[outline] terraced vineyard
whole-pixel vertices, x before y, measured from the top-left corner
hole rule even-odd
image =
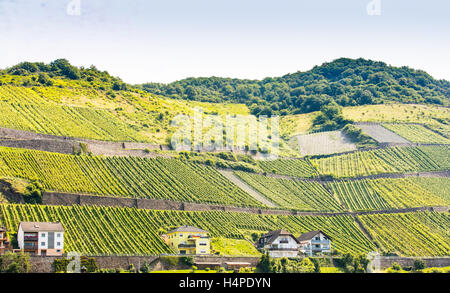
[[[358,216],[358,217],[379,246],[382,251],[387,252],[395,253],[402,256],[445,256],[449,254],[450,250],[450,239],[448,233],[448,228],[450,224],[450,218],[448,214],[427,212],[420,212],[416,213],[394,214],[382,214]]]
[[[258,231],[264,233],[270,230],[285,229],[297,236],[305,232],[319,229],[327,232],[333,239],[334,248],[342,252],[365,253],[376,248],[360,230],[351,216],[315,217],[276,216],[214,211],[202,212],[164,211],[141,210],[128,208],[73,206],[69,207],[53,206],[5,204],[0,204],[0,224],[5,225],[8,231],[15,232],[20,221],[60,221],[66,230],[65,237],[65,251],[77,251],[88,255],[111,254],[150,254],[171,253],[170,249],[156,233],[161,228],[167,229],[183,225],[193,225],[209,231],[211,237],[223,237],[233,239],[244,239],[244,234],[240,231],[249,230]]]
[[[428,129],[421,125],[413,124],[393,124],[387,123],[382,126],[394,132],[403,137],[409,141],[414,143],[437,144],[450,144],[450,140],[444,137],[429,129]]]
[[[163,158],[147,159],[132,157],[99,157],[66,155],[36,151],[6,148],[0,147],[0,177],[15,177],[27,179],[36,179],[42,182],[45,189],[64,192],[85,193],[100,195],[109,195],[127,197],[167,199],[171,200],[223,204],[242,206],[262,206],[259,202],[222,176],[218,171],[211,167],[185,162],[180,160]]]
[[[282,179],[236,171],[235,174],[249,185],[260,193],[272,202],[285,209],[292,209],[304,211],[343,211],[339,204],[330,192],[327,191],[321,184],[314,182],[309,182],[296,180]]]
[[[133,126],[126,123],[116,117],[106,110],[91,108],[71,107],[47,104],[15,103],[11,103],[0,101],[0,125],[3,127],[48,134],[62,136],[76,137],[101,140],[122,141],[147,141],[148,139],[138,133]]]
[[[258,163],[259,165],[265,172],[296,177],[310,178],[318,176],[317,172],[308,160],[292,159],[278,159],[276,160],[260,160]]]
[[[368,180],[346,181],[329,183],[329,185],[340,201],[348,208],[353,211],[374,210],[382,210],[398,208],[403,208],[427,206],[442,206],[450,204],[449,197],[445,198],[444,190],[449,190],[450,184],[450,179],[446,178],[403,178],[401,179],[382,179]],[[432,191],[428,188],[427,184],[434,184],[436,189]],[[440,183],[440,187],[436,186]]]
[[[345,177],[351,177],[364,176],[387,173],[396,173],[446,170],[450,168],[449,147],[445,146],[424,146],[422,147],[397,147],[367,151],[356,152],[348,154],[317,159],[312,160],[312,164],[318,169],[320,174],[329,175],[342,178]]]

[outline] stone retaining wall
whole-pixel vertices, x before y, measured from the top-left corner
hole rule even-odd
[[[135,268],[139,268],[144,263],[150,264],[151,270],[161,270],[168,269],[160,260],[160,256],[94,256],[97,264],[100,269],[127,269],[132,263]],[[420,259],[425,262],[426,267],[443,267],[450,266],[450,257],[427,257],[423,258],[403,257],[380,257],[378,261],[381,270],[391,267],[395,263],[399,263],[402,267],[409,266],[413,266],[415,260]],[[259,257],[242,257],[220,256],[194,256],[194,263],[217,263],[224,267],[227,262],[246,262],[251,264],[251,266],[256,266],[259,261]],[[37,273],[50,273],[54,271],[52,265],[54,260],[62,257],[52,257],[30,256],[30,262],[32,266],[32,272]]]
[[[448,206],[424,207],[411,208],[376,211],[346,212],[315,212],[266,209],[240,207],[194,203],[170,201],[171,200],[147,199],[128,198],[118,197],[110,197],[89,195],[54,192],[43,192],[43,205],[57,205],[72,206],[70,205],[107,206],[124,207],[157,210],[170,210],[193,211],[209,211],[214,210],[228,212],[237,212],[259,214],[284,215],[309,216],[326,216],[349,215],[361,215],[387,213],[403,213],[421,211],[431,211],[444,212],[448,211]]]

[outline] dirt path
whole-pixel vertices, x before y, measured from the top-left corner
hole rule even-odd
[[[232,171],[224,170],[218,170],[222,175],[235,184],[240,188],[265,205],[272,208],[277,208],[278,206],[267,199],[262,195],[235,176]]]

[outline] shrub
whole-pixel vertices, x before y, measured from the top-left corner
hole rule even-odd
[[[5,254],[0,256],[0,273],[29,273],[31,269],[31,265],[29,262],[29,254],[19,253],[6,252]]]
[[[419,259],[414,261],[414,265],[413,266],[416,271],[425,269],[425,262],[423,260]]]

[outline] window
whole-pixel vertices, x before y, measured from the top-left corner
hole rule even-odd
[[[182,234],[178,235],[181,237],[184,235]]]
[[[61,236],[60,232],[59,234],[58,232],[56,235],[57,238],[60,238]]]
[[[45,246],[45,242],[41,242],[41,246]]]
[[[41,233],[41,237],[45,237],[45,233]]]
[[[199,243],[200,246],[204,246],[208,245],[204,242]]]
[[[58,249],[55,251],[58,252],[58,253],[62,251]]]
[[[320,240],[320,239],[319,235],[318,237],[315,237],[315,240]]]
[[[205,250],[201,250],[200,253],[205,254],[207,252]]]
[[[61,242],[57,242],[56,246],[57,244],[57,246],[61,246]]]

